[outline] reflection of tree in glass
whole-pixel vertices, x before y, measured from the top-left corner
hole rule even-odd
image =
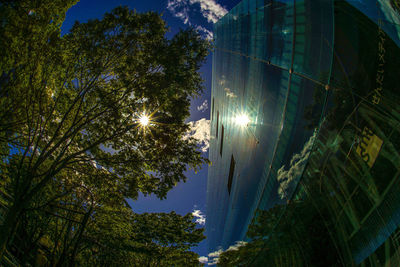
[[[327,217],[327,211],[317,199],[306,198],[305,200],[293,201],[286,205],[278,205],[267,211],[260,211],[250,226],[247,235],[252,241],[236,250],[232,250],[222,253],[219,260],[221,266],[316,266],[335,266],[338,262],[338,255],[329,234],[328,229],[331,225],[329,221],[325,220]],[[315,207],[315,203],[319,205],[318,210]]]
[[[335,46],[333,52],[333,57],[332,74],[330,80],[330,89],[332,93],[332,98],[331,103],[329,103],[327,116],[329,123],[331,129],[340,129],[347,117],[357,106],[359,102],[364,101],[372,103],[373,97],[378,87],[382,87],[379,91],[379,105],[389,106],[395,108],[399,100],[398,95],[395,93],[398,88],[398,73],[399,65],[398,56],[400,52],[399,48],[387,34],[374,22],[355,8],[344,1],[337,1],[335,4],[335,25]],[[392,7],[399,12],[400,0],[391,0]],[[377,83],[378,77],[383,78],[383,84]],[[352,27],[345,26],[352,25]]]
[[[390,3],[393,9],[400,15],[400,0],[390,0]]]
[[[304,117],[308,122],[309,120],[308,126],[307,124],[306,129],[310,130],[314,130],[319,124],[321,116],[321,113],[324,103],[326,92],[322,86],[317,84],[316,83],[313,87],[313,103],[309,105],[304,108]],[[328,73],[321,73],[320,76],[319,80],[327,80]]]

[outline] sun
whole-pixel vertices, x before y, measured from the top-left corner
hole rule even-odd
[[[147,116],[144,112],[143,114],[139,119],[139,124],[140,122],[141,126],[145,126],[144,127],[148,125],[149,123],[149,116]]]

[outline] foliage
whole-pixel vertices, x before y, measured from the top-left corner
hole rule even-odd
[[[76,23],[68,33],[60,37],[60,27],[66,12],[76,1],[1,1],[0,10],[3,26],[0,31],[2,49],[0,63],[0,107],[1,191],[9,197],[4,209],[3,223],[0,227],[0,260],[8,242],[10,249],[23,246],[29,254],[43,254],[42,261],[61,264],[66,261],[73,262],[80,259],[83,244],[93,240],[98,245],[91,253],[103,251],[122,234],[124,239],[134,243],[134,231],[141,231],[145,222],[149,234],[156,229],[163,232],[172,224],[175,232],[165,235],[160,232],[143,246],[144,235],[135,247],[135,256],[139,247],[143,250],[148,245],[166,259],[181,258],[194,263],[195,255],[186,250],[202,239],[202,231],[189,222],[191,217],[172,214],[134,215],[126,205],[125,198],[136,199],[139,192],[165,198],[168,191],[180,181],[185,181],[184,172],[189,168],[197,169],[206,161],[197,150],[195,139],[183,139],[189,127],[184,121],[189,114],[190,98],[202,92],[202,80],[198,72],[210,46],[192,29],[181,31],[169,40],[164,37],[167,27],[158,14],[151,12],[140,14],[123,7],[116,8],[101,19],[90,20],[86,23]],[[138,120],[144,113],[150,117],[150,125],[146,127],[139,125]],[[14,238],[14,233],[28,238],[21,242]],[[160,223],[152,225],[147,217]],[[115,218],[120,211],[125,215],[120,218]],[[125,235],[121,229],[126,229],[130,235]],[[124,253],[129,253],[123,248],[118,249]],[[111,228],[103,227],[108,222]]]
[[[2,158],[8,155],[8,148],[7,143],[13,139],[16,129],[21,130],[24,124],[23,108],[26,97],[24,94],[26,90],[31,90],[31,86],[38,80],[45,69],[38,67],[48,64],[50,60],[54,60],[50,55],[55,53],[57,48],[54,44],[59,41],[60,27],[65,17],[65,13],[77,0],[72,0],[62,1],[58,0],[52,1],[30,1],[26,0],[16,1],[7,1],[3,0],[0,4],[0,14],[2,26],[0,29],[0,71],[0,144],[2,149],[1,154]]]
[[[135,266],[139,265],[152,266],[199,266],[198,255],[189,249],[205,238],[203,234],[204,229],[197,228],[190,213],[184,216],[179,215],[173,212],[169,213],[149,213],[135,214],[130,207],[126,205],[120,206],[96,205],[85,209],[78,207],[79,203],[73,204],[73,198],[64,198],[62,202],[50,205],[45,209],[30,210],[24,213],[24,226],[17,229],[11,252],[19,258],[21,264],[42,261],[38,265],[61,266],[71,265],[86,266]]]
[[[95,224],[89,226],[85,240],[82,245],[88,243],[92,250],[97,251],[96,257],[90,257],[92,260],[91,265],[103,265],[107,266],[118,262],[125,266],[139,263],[148,266],[170,266],[180,261],[190,262],[195,265],[198,265],[198,255],[189,251],[190,248],[205,238],[203,234],[203,229],[198,229],[193,221],[192,215],[188,214],[184,216],[180,216],[173,212],[169,213],[153,213],[135,214],[128,208],[117,211],[110,209],[103,209],[97,214],[95,214]],[[89,257],[85,256],[81,259],[86,259]],[[126,264],[128,260],[131,264]]]

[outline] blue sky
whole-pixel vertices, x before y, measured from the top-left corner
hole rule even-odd
[[[179,29],[183,29],[189,26],[197,28],[204,38],[210,38],[212,33],[213,23],[238,3],[241,1],[237,0],[150,0],[81,0],[67,12],[66,19],[62,27],[63,34],[67,32],[76,20],[83,22],[93,18],[101,18],[105,12],[107,12],[120,5],[125,5],[139,12],[154,11],[163,14],[163,18],[167,23],[170,29],[168,36],[174,35]],[[192,171],[186,173],[187,178],[187,183],[180,183],[168,193],[167,199],[161,201],[154,196],[150,196],[144,197],[142,194],[137,201],[131,201],[130,203],[134,211],[139,213],[146,212],[169,212],[173,210],[182,215],[195,210],[200,210],[197,214],[205,214],[206,206],[207,166],[205,165],[197,174]],[[192,100],[191,109],[191,115],[187,122],[192,121],[194,126],[197,126],[198,135],[203,136],[209,118],[211,101],[210,102],[211,88],[211,53],[206,62],[201,69],[201,73],[204,80],[205,89],[203,95],[197,98]],[[196,252],[201,256],[206,256],[208,251],[206,239],[197,247],[192,250]],[[208,151],[203,153],[204,157],[208,157]]]

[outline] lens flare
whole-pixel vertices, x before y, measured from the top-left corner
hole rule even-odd
[[[143,114],[139,119],[140,124],[143,126],[147,126],[149,123],[149,117],[145,114]]]

